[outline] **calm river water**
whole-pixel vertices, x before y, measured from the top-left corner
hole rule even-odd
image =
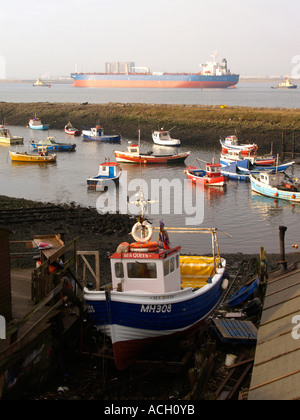
[[[183,138],[181,151],[191,150],[191,154],[183,165],[145,165],[141,168],[137,165],[123,165],[122,181],[118,190],[110,192],[105,200],[102,192],[88,190],[86,181],[87,177],[98,175],[98,165],[108,158],[114,160],[113,150],[126,150],[129,141],[136,141],[137,139],[122,139],[121,144],[109,144],[83,143],[81,137],[75,139],[58,130],[51,130],[50,135],[55,137],[55,141],[77,143],[76,153],[59,152],[56,164],[34,164],[12,163],[9,156],[9,150],[25,150],[32,153],[31,141],[45,138],[48,132],[34,131],[24,127],[9,127],[14,135],[24,135],[24,146],[0,146],[0,169],[1,181],[0,194],[45,202],[68,203],[74,202],[83,206],[99,207],[102,211],[113,210],[117,199],[117,209],[123,212],[136,213],[136,207],[131,204],[127,206],[127,196],[133,201],[143,178],[145,196],[157,202],[151,204],[149,217],[157,225],[162,218],[166,226],[215,227],[220,231],[227,232],[231,237],[220,235],[219,239],[221,252],[258,253],[261,245],[270,253],[279,252],[279,226],[284,225],[288,227],[286,238],[287,251],[293,252],[292,244],[300,242],[300,205],[292,205],[283,201],[276,201],[252,193],[250,183],[230,181],[226,189],[211,188],[191,188],[187,183],[184,171],[187,165],[192,164],[195,158],[210,162],[214,156],[214,150],[204,150],[198,147],[185,147]],[[210,253],[209,242],[198,235],[173,235],[171,239],[173,244],[181,244],[184,252]],[[151,133],[142,134],[141,148],[145,151],[152,150],[161,154],[160,148],[152,144]],[[163,193],[157,193],[155,182],[162,181],[166,187]],[[300,165],[295,165],[293,169],[294,176],[300,177]],[[171,190],[169,199],[167,193]],[[171,181],[174,189],[170,188]]]

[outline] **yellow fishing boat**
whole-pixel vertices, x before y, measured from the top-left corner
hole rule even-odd
[[[49,154],[42,152],[38,154],[29,154],[26,152],[23,153],[19,152],[14,152],[10,151],[9,153],[12,161],[17,162],[41,163],[57,162],[56,161],[56,154],[47,155]]]

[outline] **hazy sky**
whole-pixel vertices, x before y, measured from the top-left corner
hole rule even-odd
[[[232,72],[245,76],[250,75],[280,75],[291,74],[296,64],[300,62],[300,0],[294,0],[132,0],[0,0],[0,26],[1,30],[0,53],[0,66],[6,63],[6,78],[34,78],[49,72],[55,75],[66,75],[75,70],[76,63],[79,71],[104,72],[106,61],[134,61],[137,66],[148,66],[152,71],[197,72],[200,64],[210,60],[211,54],[217,49],[219,61],[225,57]]]

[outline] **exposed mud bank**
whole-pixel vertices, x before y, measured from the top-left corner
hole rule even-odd
[[[137,138],[138,126],[141,130],[142,139],[151,141],[151,131],[160,127],[167,129],[175,127],[172,132],[175,137],[179,137],[185,145],[198,144],[204,147],[219,147],[219,136],[224,137],[235,133],[245,141],[256,142],[260,147],[262,151],[269,151],[272,142],[274,146],[274,152],[279,152],[282,144],[283,132],[287,143],[292,141],[293,130],[296,130],[296,147],[298,136],[300,140],[300,109],[264,108],[232,107],[221,108],[220,106],[131,104],[115,103],[102,104],[48,103],[12,103],[0,102],[0,121],[5,121],[8,125],[27,126],[29,119],[36,114],[45,123],[50,124],[50,129],[63,129],[67,122],[71,121],[73,125],[80,129],[92,126],[99,122],[104,128],[106,133],[120,133],[126,138]]]

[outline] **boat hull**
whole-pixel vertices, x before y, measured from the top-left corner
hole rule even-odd
[[[49,129],[49,125],[33,125],[29,123],[29,128],[35,130],[47,130]]]
[[[114,153],[117,162],[122,163],[130,163],[137,164],[141,163],[146,164],[163,164],[180,163],[184,162],[186,158],[190,155],[190,152],[182,153],[174,155],[134,155],[131,153],[123,152],[119,151],[115,151]]]
[[[65,133],[69,135],[78,136],[82,135],[81,134],[79,130],[71,130],[65,129]]]
[[[197,183],[201,184],[205,186],[212,186],[221,187],[225,186],[227,182],[227,178],[223,175],[218,176],[210,177],[207,176],[205,171],[199,170],[194,171],[192,170],[187,169],[186,174],[188,179],[195,183]]]
[[[24,143],[24,139],[21,137],[0,137],[0,144],[9,145],[19,145]]]
[[[125,88],[194,88],[198,89],[211,88],[227,88],[236,85],[239,80],[239,75],[228,75],[218,76],[194,74],[164,74],[160,75],[150,74],[112,74],[90,73],[74,73],[70,75],[74,79],[73,87]]]
[[[24,154],[16,152],[10,152],[10,156],[12,161],[17,162],[39,163],[45,163],[56,162],[56,155],[44,156],[36,155]]]
[[[76,145],[74,144],[54,144],[50,145],[44,144],[35,143],[31,143],[32,146],[34,150],[38,150],[40,146],[45,147],[47,147],[47,150],[50,151],[58,151],[63,152],[61,151],[71,152],[75,151],[76,147]]]
[[[121,135],[112,135],[94,136],[89,136],[84,134],[83,137],[83,141],[86,142],[114,142],[119,143],[121,140]]]
[[[262,195],[276,199],[280,199],[296,203],[300,203],[300,192],[297,192],[289,190],[283,190],[265,184],[259,181],[255,176],[251,175],[250,174],[250,178],[251,186],[253,191]]]
[[[125,369],[131,365],[151,343],[167,338],[184,335],[200,326],[214,310],[220,301],[223,292],[222,283],[224,278],[226,262],[222,259],[222,267],[218,268],[217,273],[214,277],[212,283],[206,285],[200,289],[185,288],[180,291],[160,294],[143,294],[131,292],[97,292],[85,290],[84,296],[88,312],[96,327],[111,338],[113,348],[116,367],[121,370]]]

